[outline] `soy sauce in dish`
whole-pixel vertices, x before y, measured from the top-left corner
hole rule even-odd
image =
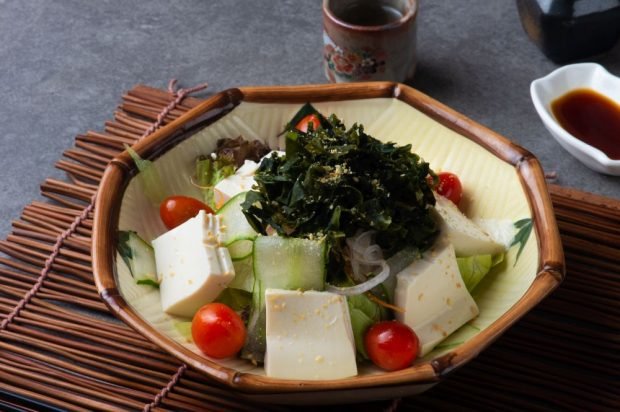
[[[568,132],[575,137],[605,153],[610,159],[620,160],[620,105],[609,98],[591,89],[576,89],[558,98],[551,103],[551,109],[559,124]]]

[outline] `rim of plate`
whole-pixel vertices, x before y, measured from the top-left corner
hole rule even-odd
[[[100,295],[111,311],[118,317],[148,339],[186,364],[239,391],[250,393],[273,393],[331,391],[403,384],[425,384],[437,382],[475,357],[558,286],[565,275],[564,257],[559,234],[543,171],[538,161],[531,153],[491,130],[473,121],[409,86],[390,82],[370,82],[365,83],[289,86],[263,86],[234,88],[216,94],[177,119],[136,144],[133,149],[144,158],[153,159],[189,136],[196,127],[211,123],[222,117],[242,101],[268,103],[296,103],[369,99],[374,98],[392,98],[400,100],[483,147],[497,157],[515,167],[530,207],[538,240],[538,265],[536,277],[523,296],[494,322],[471,339],[438,358],[420,363],[404,370],[325,381],[279,379],[236,371],[200,356],[160,333],[137,315],[120,294],[115,277],[115,243],[121,200],[128,182],[137,172],[127,151],[114,158],[105,170],[96,203],[92,251],[95,282]]]

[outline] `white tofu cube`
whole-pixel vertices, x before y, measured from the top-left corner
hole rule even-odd
[[[244,160],[244,164],[239,167],[236,171],[235,173],[236,175],[245,176],[253,176],[257,170],[259,166],[259,163],[249,160],[245,159],[247,160]]]
[[[227,202],[231,198],[240,193],[250,190],[255,183],[253,175],[246,175],[234,174],[222,180],[214,186],[214,199],[216,207],[219,208]]]
[[[327,379],[338,379],[357,375],[355,347],[347,303],[345,297],[328,292],[308,291],[304,292],[278,289],[267,289],[265,294],[266,302],[266,333],[267,347],[265,359],[265,369],[267,376],[286,379],[322,380]]]
[[[250,160],[245,160],[243,165],[236,170],[235,174],[231,175],[217,183],[214,187],[214,199],[216,207],[219,208],[231,198],[240,193],[251,190],[253,185],[255,184],[254,176],[261,163]],[[273,156],[283,156],[285,152],[279,151],[271,151],[262,158],[262,159]]]
[[[453,245],[456,255],[460,257],[465,257],[475,255],[489,254],[494,255],[505,251],[505,247],[493,239],[477,225],[463,214],[453,202],[443,196],[435,194],[436,201],[435,210],[438,216],[440,233],[441,239]]]
[[[420,343],[420,356],[427,354],[440,342],[464,324],[478,315],[479,311],[475,302],[467,290],[459,272],[453,246],[449,244],[440,244],[426,253],[423,259],[417,260],[396,275],[397,283],[395,293],[395,305],[405,309],[405,313],[397,313],[395,318],[411,327],[418,336]]]
[[[201,306],[214,300],[233,279],[235,274],[231,259],[227,248],[220,246],[221,234],[219,229],[220,217],[200,211],[198,215],[179,226],[161,235],[152,242],[155,254],[156,267],[160,284],[160,293],[163,312],[168,314],[191,318]]]

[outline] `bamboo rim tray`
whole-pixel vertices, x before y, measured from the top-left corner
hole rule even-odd
[[[427,393],[395,403],[378,402],[364,405],[365,410],[401,409],[440,410],[617,410],[620,405],[620,352],[620,309],[620,201],[552,185],[550,190],[566,256],[567,276],[561,287],[470,364]],[[0,405],[7,410],[289,410],[282,407],[248,402],[184,366],[126,326],[115,321],[100,300],[93,284],[90,253],[92,211],[65,241],[48,277],[30,300],[0,333]],[[75,146],[65,151],[57,167],[67,172],[69,180],[47,179],[40,187],[48,202],[35,201],[25,208],[20,219],[13,222],[13,231],[0,245],[0,319],[5,319],[33,288],[57,238],[85,208],[96,189],[106,164],[128,144],[134,143],[176,95],[141,85],[126,94],[112,121],[106,122],[105,132],[88,132],[76,138]],[[165,116],[166,124],[198,104],[200,100],[188,98]]]

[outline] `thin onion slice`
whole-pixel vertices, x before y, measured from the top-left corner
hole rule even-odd
[[[352,296],[361,294],[366,292],[372,289],[385,281],[389,277],[390,273],[390,269],[386,261],[382,260],[380,263],[381,271],[376,275],[371,278],[365,282],[349,287],[338,287],[333,285],[327,284],[326,289],[327,291],[346,296]]]
[[[360,232],[353,237],[346,240],[348,248],[349,260],[351,267],[353,281],[362,283],[368,280],[368,276],[366,274],[377,268],[383,260],[382,252],[379,246],[373,243],[373,237],[376,231],[368,231],[364,232]]]
[[[349,250],[351,267],[353,272],[353,280],[361,282],[353,286],[342,287],[326,284],[326,290],[335,293],[347,296],[352,296],[361,294],[369,291],[380,284],[387,281],[411,263],[418,255],[417,249],[408,247],[398,252],[387,261],[383,257],[381,248],[373,242],[374,231],[366,231],[346,240]],[[370,278],[362,273],[363,269],[377,268],[378,267],[382,268],[376,275]],[[394,286],[390,281],[387,285],[392,290]]]

